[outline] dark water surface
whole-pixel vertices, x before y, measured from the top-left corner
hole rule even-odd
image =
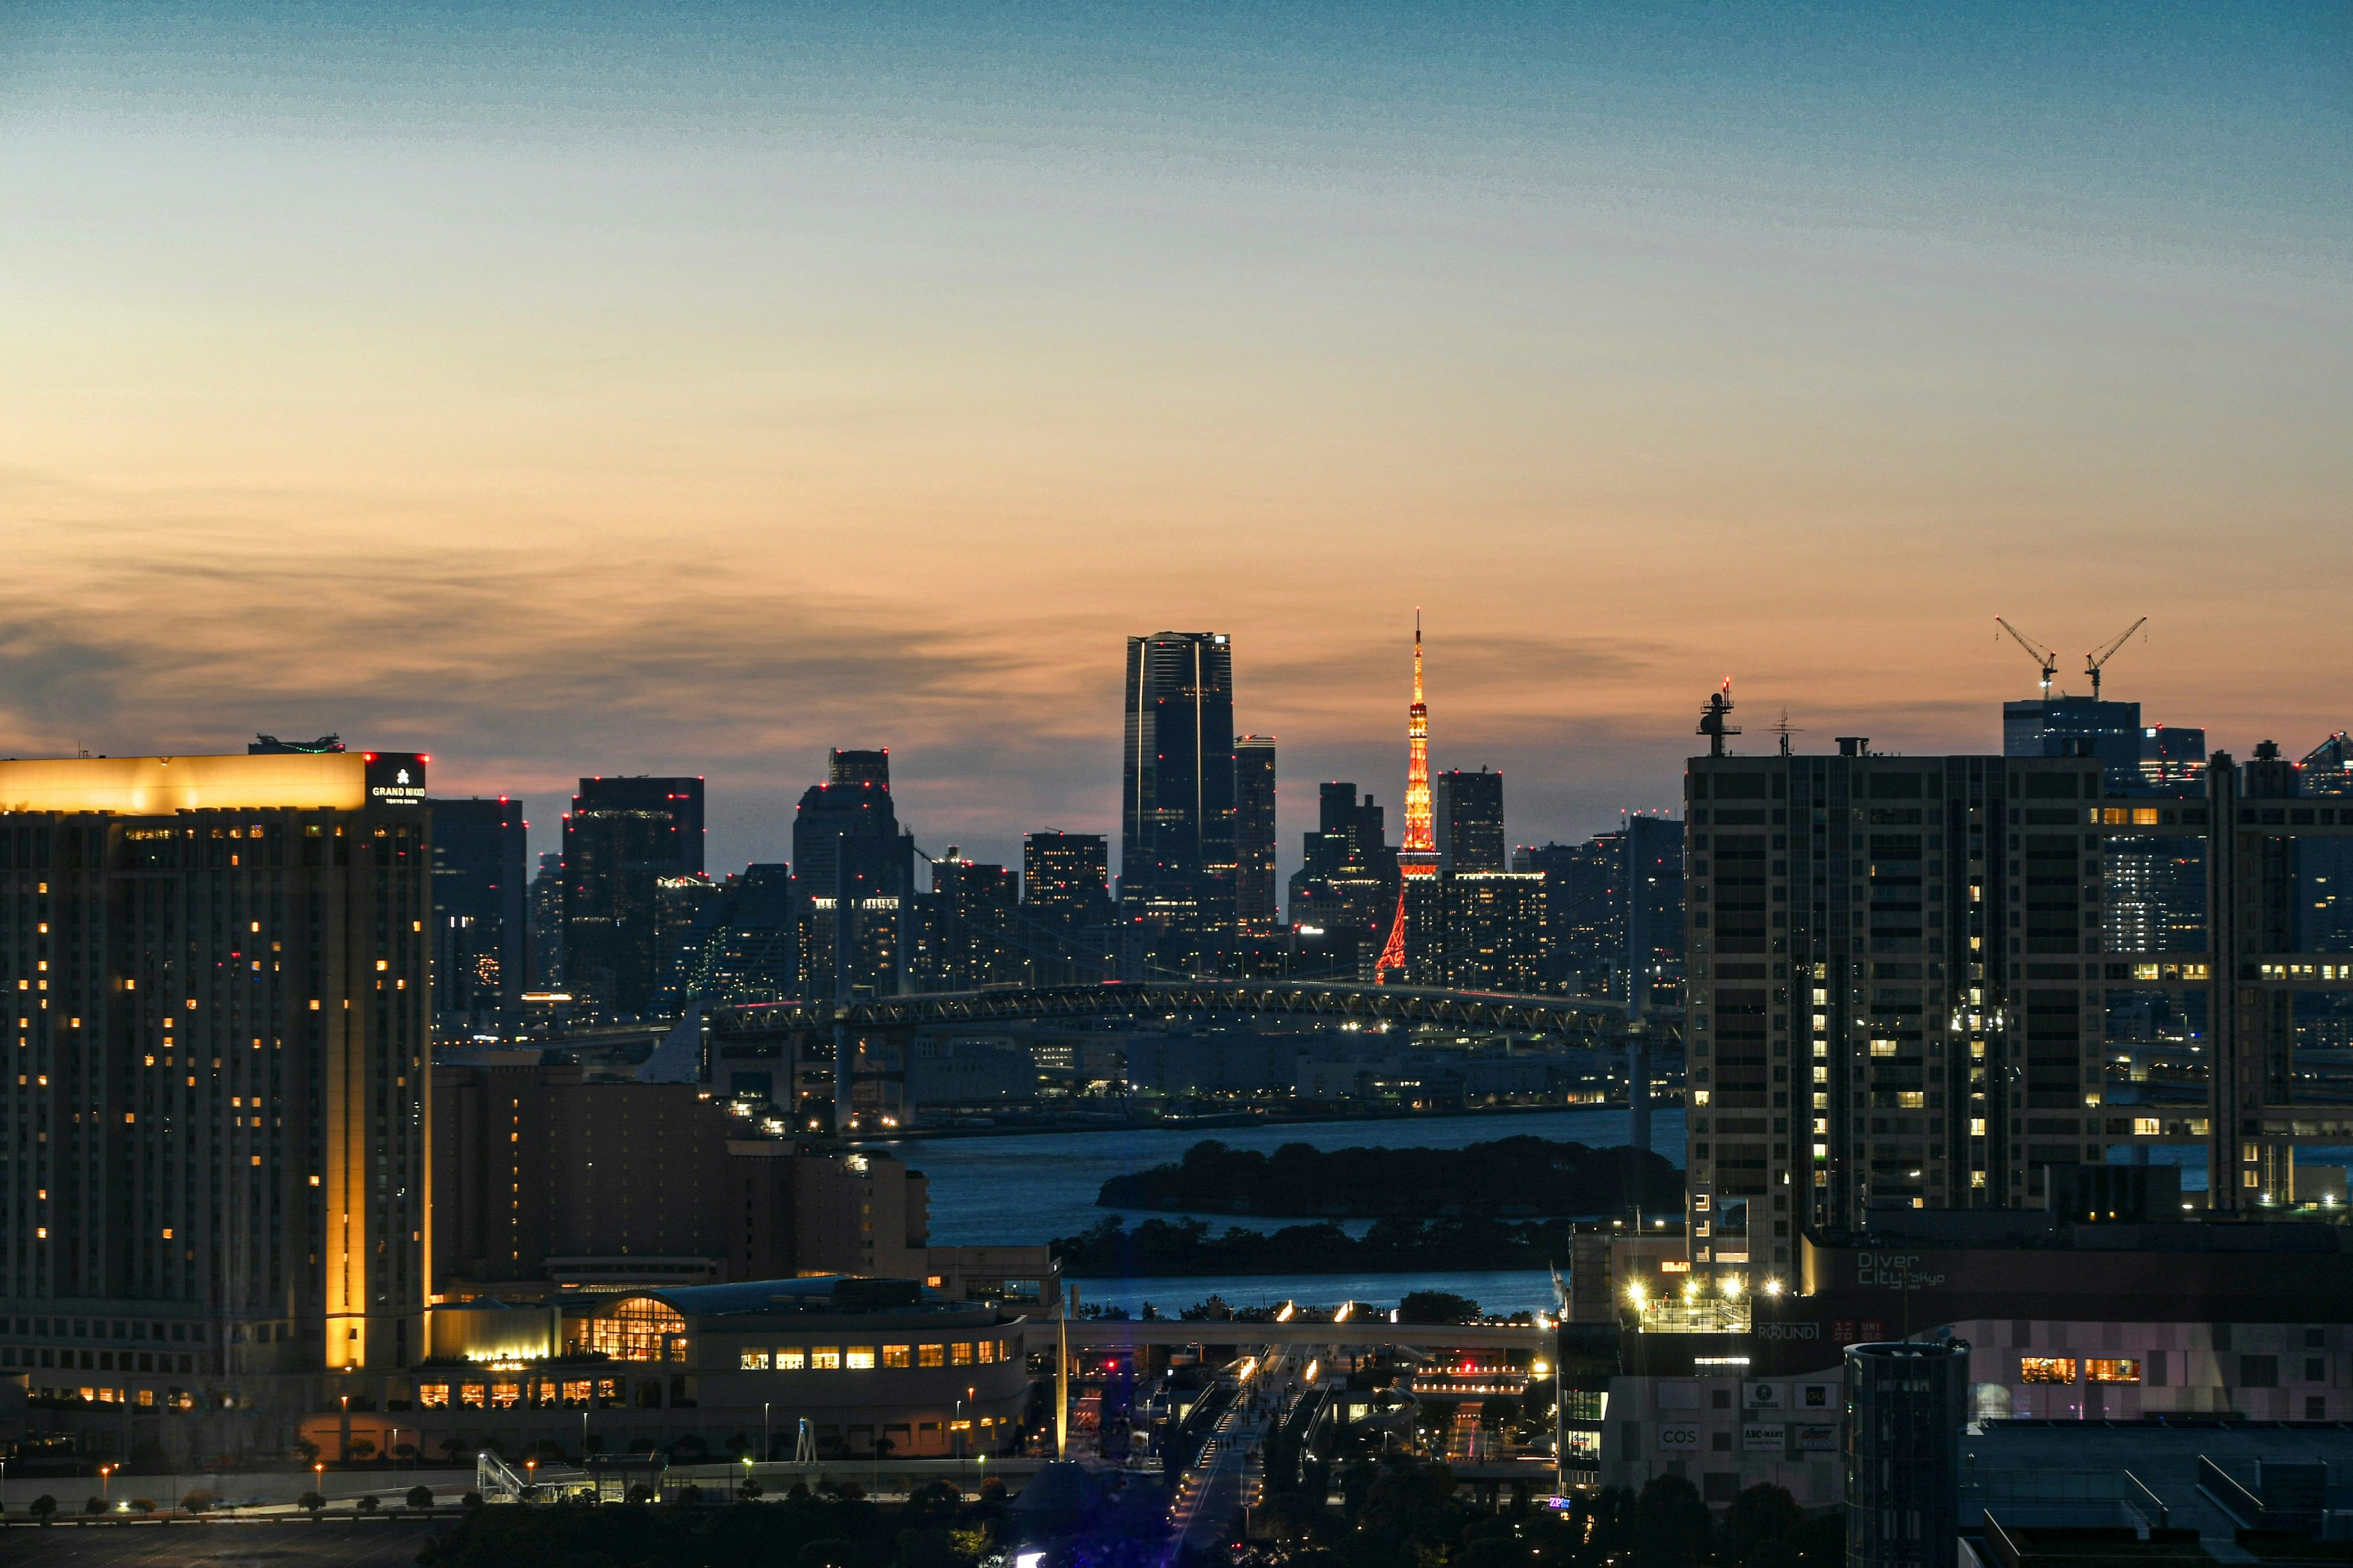
[[[1580,1107],[1469,1115],[1207,1129],[1152,1129],[876,1141],[864,1145],[903,1158],[930,1177],[931,1241],[939,1245],[1035,1244],[1082,1232],[1113,1212],[1094,1205],[1103,1182],[1114,1175],[1178,1160],[1194,1143],[1211,1137],[1236,1148],[1271,1152],[1285,1143],[1303,1142],[1317,1147],[1455,1148],[1523,1134],[1604,1147],[1625,1142],[1629,1114],[1622,1109]],[[1146,1299],[1168,1313],[1218,1292],[1236,1306],[1261,1300],[1332,1304],[1349,1299],[1391,1303],[1408,1289],[1447,1289],[1472,1297],[1492,1310],[1538,1310],[1552,1304],[1547,1275],[1542,1269],[1490,1272],[1085,1280],[1082,1299],[1139,1310]],[[1681,1166],[1684,1132],[1683,1112],[1662,1109],[1652,1112],[1652,1150]],[[1271,1229],[1297,1221],[1268,1216],[1208,1215],[1211,1226]],[[1124,1211],[1132,1225],[1156,1211]],[[1370,1221],[1347,1224],[1358,1235]]]

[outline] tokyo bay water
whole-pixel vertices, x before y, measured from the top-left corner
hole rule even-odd
[[[1354,1147],[1456,1149],[1518,1135],[1603,1147],[1625,1143],[1628,1112],[1602,1106],[1187,1129],[1164,1127],[871,1141],[862,1145],[905,1160],[930,1178],[931,1241],[939,1245],[1039,1244],[1089,1229],[1111,1213],[1121,1212],[1131,1226],[1165,1212],[1100,1209],[1094,1200],[1106,1179],[1183,1158],[1185,1151],[1204,1139],[1268,1153],[1288,1142],[1324,1149]],[[1230,1305],[1293,1300],[1327,1305],[1349,1299],[1390,1305],[1411,1289],[1448,1290],[1471,1297],[1488,1310],[1546,1310],[1552,1304],[1548,1275],[1543,1270],[1141,1278],[1079,1281],[1082,1300],[1140,1310],[1146,1300],[1166,1315],[1218,1293]],[[1653,1110],[1651,1143],[1653,1151],[1681,1167],[1685,1127],[1681,1108]],[[1217,1231],[1229,1226],[1271,1231],[1307,1218],[1216,1215],[1200,1216]],[[1346,1228],[1358,1235],[1371,1221],[1347,1222]]]

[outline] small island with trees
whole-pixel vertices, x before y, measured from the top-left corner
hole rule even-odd
[[[1098,1206],[1116,1209],[1315,1218],[1596,1217],[1621,1215],[1635,1207],[1662,1212],[1679,1212],[1683,1197],[1683,1173],[1657,1153],[1623,1146],[1599,1150],[1578,1142],[1517,1136],[1457,1149],[1355,1147],[1324,1151],[1305,1143],[1285,1144],[1270,1155],[1208,1140],[1191,1146],[1180,1162],[1110,1178],[1099,1190]]]
[[[1602,1149],[1523,1135],[1454,1150],[1362,1148],[1323,1151],[1303,1143],[1284,1145],[1269,1155],[1207,1140],[1191,1147],[1181,1162],[1112,1178],[1099,1191],[1100,1207],[1169,1212],[1183,1217],[1145,1219],[1132,1226],[1115,1212],[1083,1233],[1050,1243],[1065,1272],[1077,1278],[1475,1270],[1542,1268],[1567,1258],[1573,1220],[1640,1211],[1677,1213],[1683,1196],[1682,1173],[1656,1153],[1627,1147]],[[1214,1235],[1204,1213],[1311,1220],[1270,1230],[1230,1226]],[[1373,1218],[1362,1236],[1349,1236],[1341,1220]]]

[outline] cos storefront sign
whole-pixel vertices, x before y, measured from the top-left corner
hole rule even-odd
[[[1660,1425],[1658,1435],[1658,1446],[1662,1451],[1683,1453],[1698,1452],[1702,1447],[1701,1428],[1697,1424],[1683,1422],[1666,1422]]]
[[[367,797],[370,805],[423,805],[427,794],[427,768],[430,756],[423,753],[389,753],[364,752]]]

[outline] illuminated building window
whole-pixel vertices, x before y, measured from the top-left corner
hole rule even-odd
[[[881,1349],[881,1364],[886,1368],[905,1369],[912,1365],[912,1351],[909,1345],[884,1345]]]
[[[770,1363],[770,1355],[766,1349],[746,1349],[740,1352],[739,1366],[741,1370],[768,1370]]]
[[[939,1367],[944,1365],[944,1346],[941,1344],[924,1344],[918,1347],[918,1364],[923,1367]]]
[[[485,1385],[475,1384],[460,1384],[460,1403],[463,1407],[477,1409],[484,1408],[486,1398]]]
[[[561,1395],[563,1403],[567,1406],[587,1406],[592,1395],[592,1384],[588,1380],[565,1381],[561,1385]]]
[[[449,1404],[449,1385],[443,1384],[428,1384],[418,1386],[417,1400],[420,1408],[447,1408]]]
[[[871,1346],[853,1346],[849,1347],[845,1354],[845,1366],[850,1370],[872,1370],[876,1363],[875,1349]]]
[[[983,1341],[976,1343],[977,1361],[984,1365],[994,1362],[996,1347],[994,1342]]]
[[[686,1344],[684,1319],[677,1311],[650,1298],[638,1297],[622,1300],[609,1316],[600,1316],[590,1320],[590,1350],[615,1359],[643,1362],[664,1359],[664,1340],[670,1341],[669,1359],[683,1360]]]
[[[2077,1381],[2078,1363],[2073,1358],[2036,1357],[2021,1357],[2020,1381],[2023,1384],[2072,1384]]]
[[[807,1364],[807,1353],[802,1347],[780,1347],[776,1351],[774,1364],[777,1370],[803,1370]]]
[[[969,1342],[959,1342],[952,1344],[950,1361],[952,1365],[971,1365],[974,1360],[974,1346]]]
[[[2092,1383],[2133,1384],[2140,1382],[2140,1363],[2135,1359],[2092,1359],[2085,1363],[2085,1380]]]
[[[840,1370],[842,1363],[840,1347],[826,1346],[811,1347],[809,1353],[809,1364],[812,1370]]]
[[[521,1384],[516,1382],[499,1382],[491,1386],[491,1405],[495,1408],[510,1410],[521,1404]]]

